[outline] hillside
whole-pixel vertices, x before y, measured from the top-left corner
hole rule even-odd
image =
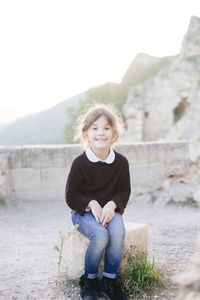
[[[138,54],[131,63],[122,79],[121,84],[109,83],[96,87],[94,87],[83,93],[66,100],[51,108],[22,118],[8,125],[0,130],[0,144],[14,145],[31,144],[40,144],[71,143],[73,134],[73,126],[76,115],[83,109],[85,105],[98,102],[109,103],[114,103],[120,111],[126,99],[129,88],[138,84],[142,84],[146,80],[156,74],[162,67],[171,62],[172,58],[158,58],[145,54]],[[67,134],[67,138],[63,136]]]
[[[170,64],[166,64],[157,74],[147,80],[141,85],[132,86],[127,96],[123,109],[127,124],[127,130],[121,140],[124,142],[136,142],[145,141],[166,140],[170,141],[183,139],[188,140],[194,140],[196,149],[200,148],[199,144],[200,138],[200,105],[199,101],[200,89],[200,18],[192,16],[187,32],[184,38],[180,54],[173,58]]]
[[[6,144],[10,145],[12,144],[16,145],[29,144],[47,144],[64,143],[65,139],[63,134],[63,130],[66,124],[69,122],[66,111],[68,107],[74,107],[78,105],[79,101],[85,97],[84,93],[66,100],[51,108],[25,117],[18,120],[8,125],[0,130],[0,144]]]

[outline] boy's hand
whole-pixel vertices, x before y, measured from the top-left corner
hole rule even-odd
[[[110,201],[103,207],[101,216],[100,221],[101,222],[103,226],[107,226],[107,225],[114,216],[115,214],[115,210],[117,206],[114,201]]]
[[[100,222],[100,220],[102,213],[102,208],[99,203],[95,200],[91,200],[88,205],[88,208],[90,208],[95,218],[98,223]]]

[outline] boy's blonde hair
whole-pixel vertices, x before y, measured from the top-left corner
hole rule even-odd
[[[86,113],[82,114],[78,117],[77,122],[75,129],[75,133],[74,140],[80,140],[80,142],[86,145],[87,143],[87,138],[86,134],[88,130],[96,120],[102,116],[103,116],[107,119],[108,123],[113,129],[114,133],[114,137],[113,142],[114,144],[116,142],[118,138],[120,133],[124,128],[124,123],[121,114],[115,109],[113,105],[98,104],[94,104],[96,105],[93,105],[88,109]]]

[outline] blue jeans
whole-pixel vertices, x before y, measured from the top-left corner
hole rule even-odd
[[[90,240],[85,256],[84,275],[88,278],[92,279],[97,277],[98,273],[98,268],[105,249],[104,264],[104,269],[102,275],[111,278],[116,278],[123,253],[125,233],[125,229],[122,217],[119,213],[115,213],[114,217],[111,220],[107,225],[107,227],[105,227],[100,223],[97,222],[91,211],[89,212],[85,212],[83,216],[80,216],[76,211],[72,210],[72,221],[74,225],[78,224],[78,231],[79,231]]]

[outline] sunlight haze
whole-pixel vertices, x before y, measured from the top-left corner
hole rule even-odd
[[[11,122],[26,115],[51,107],[77,94],[81,93],[94,86],[108,82],[119,82],[137,53],[146,53],[153,56],[166,56],[175,55],[180,52],[183,37],[186,32],[192,15],[200,16],[200,6],[197,0],[184,1],[174,0],[165,1],[153,0],[148,1],[120,0],[60,0],[56,1],[48,0],[10,0],[4,1],[0,0],[0,38],[1,42],[0,53],[0,80],[1,84],[0,95],[0,124]]]

